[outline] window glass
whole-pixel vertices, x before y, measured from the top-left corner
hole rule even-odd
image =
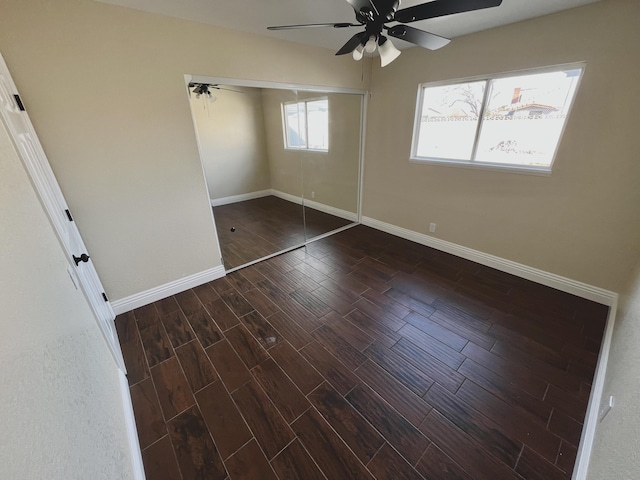
[[[287,103],[283,105],[284,124],[286,129],[285,136],[286,148],[293,149],[304,149],[324,151],[328,151],[329,146],[328,143],[328,99],[319,99],[321,100],[306,101],[294,103]]]
[[[574,95],[580,70],[563,71],[491,80],[490,92],[484,116],[475,160],[481,162],[535,166],[550,166]]]
[[[419,113],[416,118],[412,156],[414,160],[458,163],[546,171],[550,171],[554,158],[583,70],[583,66],[571,68],[546,69],[513,75],[498,75],[468,82],[420,86]]]
[[[291,103],[289,104],[285,104],[286,133],[287,145],[288,148],[306,148],[306,131],[304,107],[304,103]]]
[[[420,123],[419,140],[417,146],[417,156],[434,158],[471,160],[472,152],[480,116],[486,81],[477,82],[431,87],[424,87],[423,93],[422,112]]]

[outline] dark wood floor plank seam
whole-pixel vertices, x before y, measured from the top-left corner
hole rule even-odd
[[[384,444],[385,440],[369,422],[327,383],[323,383],[315,391],[307,396],[313,407],[319,413],[362,463],[366,465]]]
[[[255,440],[254,438],[224,462],[225,466],[230,477],[237,478],[255,478],[259,475],[262,480],[278,480],[278,479],[271,465]]]
[[[416,468],[406,461],[394,447],[388,443],[384,443],[371,461],[367,465],[368,470],[379,480],[424,480],[426,477],[419,473]]]
[[[347,478],[355,480],[374,478],[347,445],[313,406],[309,411],[294,424],[294,430],[307,449],[318,465],[328,478]],[[302,424],[311,423],[312,428],[302,428]],[[334,475],[329,476],[326,471],[330,468],[334,471]],[[345,456],[342,450],[350,455]],[[310,448],[314,443],[316,448]],[[323,435],[322,439],[316,436]]]
[[[176,363],[179,370],[176,374],[178,377],[179,381],[184,377],[184,382],[179,386],[178,395],[171,391],[167,390],[167,399],[165,400],[171,403],[166,407],[169,409],[168,413],[174,413],[169,419],[165,416],[165,420],[167,423],[194,405],[195,405],[195,398],[192,392],[176,356],[171,358],[153,367],[154,368],[163,366],[162,369],[166,371],[167,368],[171,368],[171,364]],[[158,380],[152,374],[152,378],[162,406],[162,401],[158,388]],[[164,407],[163,409],[163,415],[165,415]],[[174,401],[178,404],[173,405]],[[179,377],[180,373],[183,377]],[[177,410],[182,407],[182,410]]]
[[[174,448],[183,477],[192,478],[205,478],[213,480],[223,480],[228,476],[223,462],[213,442],[211,435],[206,426],[197,406],[194,405],[169,422],[169,435]]]
[[[436,385],[427,392],[425,398],[438,412],[466,434],[469,438],[481,445],[485,443],[491,445],[494,457],[514,469],[516,460],[524,442],[523,442],[510,432],[506,432],[500,429],[498,425],[480,411],[470,408],[464,403],[441,387]]]
[[[290,478],[294,478],[303,480],[328,480],[316,462],[312,457],[300,440],[296,437],[290,444],[271,460],[271,465],[277,473],[280,480],[284,480]],[[283,458],[286,452],[289,456],[288,460]],[[295,450],[295,452],[290,452],[290,450]]]
[[[213,478],[244,476],[248,480],[277,478],[333,479],[350,477],[384,480],[522,479],[569,480],[574,468],[607,308],[361,225],[205,284],[118,316],[115,323],[123,352],[145,468],[150,480],[190,478],[206,473]],[[229,414],[209,428],[216,409]],[[210,465],[201,462],[194,449],[201,448]],[[317,436],[300,428],[319,427]]]
[[[209,427],[209,432],[213,441],[221,455],[223,461],[234,454],[254,437],[254,435],[246,421],[233,401],[231,394],[221,380],[218,380],[220,387],[223,391],[222,398],[217,397],[214,399],[208,398],[204,398],[205,392],[201,390],[200,395],[194,395],[195,401],[205,422]],[[238,435],[237,439],[228,440],[227,436],[229,432],[234,435]],[[233,410],[222,412],[221,409],[229,407]],[[203,407],[213,406],[213,412],[208,408]],[[212,405],[210,400],[214,400],[216,403]],[[231,443],[231,448],[227,448],[230,441]],[[216,382],[208,387],[212,388]],[[205,402],[209,402],[208,406]],[[225,438],[221,438],[224,434]]]
[[[359,381],[349,368],[348,368],[337,358],[318,343],[315,340],[299,351],[307,360],[320,374],[327,381],[342,394],[344,395],[354,387]]]
[[[369,361],[364,364],[355,372],[360,378],[363,384],[367,385],[379,395],[397,411],[402,416],[415,426],[418,427],[432,408],[418,395],[399,382],[374,362]],[[380,370],[377,372],[371,372],[376,369]],[[390,378],[383,378],[386,376]]]
[[[392,446],[401,447],[403,451],[402,455],[410,465],[415,466],[428,446],[428,440],[422,433],[382,398],[368,387],[361,384],[345,397],[352,405]]]
[[[294,439],[295,435],[272,401],[256,381],[252,380],[232,394],[233,399],[259,444],[262,448],[268,460],[272,459]]]
[[[445,453],[432,442],[424,453],[416,466],[416,471],[423,472],[425,477],[432,477],[439,480],[472,480],[470,475],[466,472],[464,468]]]
[[[172,480],[185,480],[178,464],[178,458],[170,438],[168,434],[142,452],[142,459],[146,477],[147,478],[161,479],[168,478]]]
[[[130,340],[129,342],[125,342],[125,346],[131,342],[134,342],[137,347],[137,353],[143,358],[138,358],[135,360],[141,360],[142,364],[143,372],[142,371],[143,378],[138,381],[144,380],[146,378],[150,378],[151,376],[149,363],[144,348],[138,324],[136,319],[134,324],[135,330],[135,339]],[[125,354],[125,364],[127,367],[127,377],[130,387],[134,384],[139,382],[131,383],[131,365],[126,365],[126,361],[127,359]],[[126,353],[124,348],[122,348],[123,354]],[[137,371],[136,374],[140,374]]]

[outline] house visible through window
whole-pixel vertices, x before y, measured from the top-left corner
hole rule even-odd
[[[329,146],[328,139],[328,98],[289,103],[283,104],[283,112],[285,135],[285,147],[289,149],[301,149],[321,151],[328,151]]]
[[[412,149],[412,160],[417,161],[447,163],[510,169],[550,172],[558,145],[573,101],[584,66],[574,66],[545,69],[444,84],[424,84],[420,86]]]

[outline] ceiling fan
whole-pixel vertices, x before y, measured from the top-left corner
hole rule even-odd
[[[209,100],[212,103],[216,101],[217,97],[211,90],[221,90],[228,91],[236,93],[244,93],[244,92],[228,88],[222,87],[220,85],[216,84],[201,83],[189,82],[188,87],[189,95],[194,94],[196,99],[198,99],[202,97]]]
[[[354,8],[356,23],[326,23],[290,25],[266,27],[270,30],[283,30],[314,27],[328,27],[339,28],[364,27],[365,30],[354,35],[335,55],[341,55],[352,53],[354,60],[360,60],[365,53],[373,53],[377,48],[381,58],[381,67],[386,66],[398,57],[401,53],[383,33],[385,29],[388,35],[417,45],[431,50],[435,50],[446,45],[451,40],[407,25],[409,23],[449,15],[499,6],[503,0],[435,0],[399,10],[400,0],[345,0]]]

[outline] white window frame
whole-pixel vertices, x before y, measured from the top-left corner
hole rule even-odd
[[[323,153],[328,153],[329,149],[329,138],[327,137],[327,149],[315,148],[308,148],[309,139],[307,105],[307,103],[317,102],[323,100],[327,101],[327,117],[329,114],[329,102],[328,96],[323,96],[321,97],[317,97],[298,100],[297,101],[283,102],[281,105],[283,128],[283,138],[285,150],[314,152]],[[304,113],[305,117],[305,135],[307,146],[303,147],[295,147],[289,145],[287,118],[286,107],[288,105],[297,105],[302,103],[305,105],[305,109]],[[329,132],[329,128],[327,128],[327,135]],[[330,122],[328,118],[326,122]]]
[[[551,175],[558,149],[562,141],[565,129],[571,113],[586,67],[586,61],[520,70],[487,75],[468,77],[441,81],[421,83],[418,88],[410,156],[409,163],[440,165],[515,173],[520,173],[538,175]],[[564,122],[549,166],[531,166],[501,163],[479,162],[474,160],[481,134],[484,114],[488,100],[489,81],[493,80],[518,76],[539,74],[580,69],[581,73],[577,82],[574,95],[570,102]],[[420,157],[416,154],[423,108],[424,92],[426,88],[474,82],[485,81],[486,85],[473,147],[471,160],[462,160],[428,157]]]

